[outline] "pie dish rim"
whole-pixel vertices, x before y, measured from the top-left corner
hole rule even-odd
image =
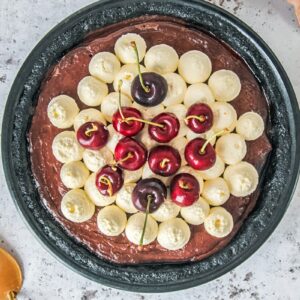
[[[50,31],[32,51],[21,68],[12,86],[5,109],[2,127],[2,157],[6,180],[13,199],[20,213],[33,232],[46,248],[61,261],[72,269],[88,278],[111,287],[138,292],[165,292],[183,289],[205,283],[222,275],[231,270],[252,255],[266,240],[274,230],[284,214],[292,197],[296,184],[299,172],[299,155],[297,151],[300,147],[300,133],[295,131],[300,124],[300,116],[296,96],[285,72],[278,60],[269,48],[256,33],[241,21],[222,9],[203,1],[192,1],[176,0],[141,2],[137,0],[131,1],[123,0],[111,1],[106,0],[94,3],[80,10],[67,18]],[[193,16],[192,11],[206,17],[201,25],[206,29],[215,27],[214,34],[219,33],[219,39],[226,40],[226,30],[222,32],[216,27],[221,24],[212,25],[214,19],[227,26],[240,36],[239,44],[233,45],[235,34],[230,41],[225,41],[233,47],[240,47],[241,52],[245,51],[247,44],[256,48],[255,59],[262,59],[261,64],[254,74],[271,72],[274,77],[273,88],[279,90],[288,114],[288,122],[283,124],[285,134],[290,133],[291,144],[282,148],[288,152],[288,156],[284,166],[290,169],[289,176],[284,178],[286,183],[284,187],[275,185],[273,195],[286,194],[278,198],[278,207],[274,210],[269,210],[271,220],[257,238],[254,233],[247,236],[253,241],[244,250],[242,245],[234,245],[242,235],[238,233],[231,243],[220,251],[207,259],[199,262],[168,264],[152,266],[148,264],[126,266],[114,264],[100,259],[77,243],[65,233],[57,223],[51,222],[52,218],[43,206],[32,208],[44,211],[42,216],[48,216],[48,220],[43,221],[40,216],[36,216],[32,211],[27,198],[31,192],[37,196],[37,192],[23,185],[27,180],[33,180],[31,173],[21,184],[17,175],[18,169],[24,168],[29,159],[25,138],[31,118],[24,116],[23,121],[27,118],[27,124],[18,126],[20,120],[20,110],[23,109],[32,114],[34,103],[30,106],[23,99],[29,76],[51,66],[48,60],[46,66],[36,65],[35,61],[43,55],[45,59],[50,55],[49,48],[55,39],[78,26],[89,26],[88,20],[94,16],[101,11],[107,11],[107,17],[103,14],[100,22],[108,22],[109,16],[117,22],[124,19],[146,14],[170,15],[176,17],[182,18],[189,22]],[[261,203],[246,221],[240,230],[252,222],[253,230],[257,224],[253,223],[260,211]],[[271,118],[278,117],[271,122],[279,122],[281,113],[276,114],[272,109],[280,108],[280,103],[275,103],[271,102]],[[52,237],[58,231],[66,238],[66,242],[60,238]],[[16,158],[11,154],[16,150],[21,156]],[[283,165],[285,158],[274,157],[275,162],[280,159]],[[19,139],[20,146],[16,148],[13,142]],[[287,170],[281,169],[279,173],[283,176]],[[35,85],[37,90],[41,81],[36,81]],[[75,45],[81,38],[77,37],[78,41],[69,41]],[[277,147],[272,152],[271,156],[275,156]],[[208,267],[205,273],[198,272]],[[99,266],[93,265],[97,259]],[[242,251],[234,256],[235,251]],[[271,135],[277,133],[271,131]],[[266,65],[270,70],[265,69]]]

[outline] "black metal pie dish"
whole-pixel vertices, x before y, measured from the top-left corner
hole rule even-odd
[[[90,279],[112,287],[138,292],[164,292],[182,289],[205,283],[229,271],[241,263],[257,250],[275,229],[287,209],[297,181],[299,166],[300,133],[296,131],[300,124],[300,116],[296,98],[288,78],[281,65],[265,43],[248,27],[238,19],[218,8],[203,1],[164,0],[140,1],[110,1],[99,1],[83,9],[68,18],[54,28],[33,50],[23,65],[11,89],[5,111],[2,128],[2,156],[4,169],[9,189],[21,214],[40,241],[61,261],[77,272]],[[229,245],[219,252],[200,262],[169,264],[134,265],[128,266],[115,264],[102,260],[71,238],[55,220],[42,204],[31,170],[28,147],[26,136],[34,110],[40,85],[49,68],[70,49],[80,43],[88,33],[100,27],[146,14],[166,15],[180,18],[209,32],[226,43],[242,57],[255,75],[266,95],[270,105],[270,119],[271,127],[268,135],[273,147],[264,175],[261,179],[261,191],[256,207]]]

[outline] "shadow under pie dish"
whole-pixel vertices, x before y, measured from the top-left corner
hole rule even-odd
[[[191,236],[188,242],[181,250],[167,250],[156,241],[144,246],[142,251],[128,241],[124,233],[117,237],[107,237],[99,232],[96,221],[97,211],[90,220],[82,223],[74,223],[67,220],[60,210],[60,204],[62,197],[67,191],[60,179],[61,165],[54,157],[52,153],[52,139],[61,131],[51,124],[47,116],[47,107],[51,99],[62,94],[67,95],[75,100],[81,111],[87,107],[79,99],[77,93],[77,85],[85,76],[89,75],[88,65],[92,56],[101,51],[106,51],[113,53],[114,44],[119,37],[127,33],[138,33],[145,39],[148,51],[153,45],[167,44],[173,47],[180,57],[190,50],[200,50],[208,55],[212,63],[212,74],[219,69],[233,70],[238,76],[242,85],[238,96],[227,104],[233,106],[237,113],[237,117],[251,111],[257,112],[263,119],[267,130],[271,128],[268,123],[268,108],[266,98],[262,92],[262,88],[250,70],[238,55],[217,39],[193,26],[187,25],[181,20],[167,17],[153,16],[138,18],[124,21],[97,31],[91,35],[82,43],[66,54],[47,76],[40,89],[39,96],[29,132],[31,147],[33,172],[39,185],[39,190],[42,195],[48,209],[55,213],[55,217],[69,233],[91,250],[98,253],[102,257],[119,263],[170,262],[184,262],[202,259],[224,247],[230,240],[241,225],[243,220],[252,209],[258,196],[261,185],[251,196],[241,197],[231,197],[222,205],[233,217],[234,226],[229,235],[223,238],[214,237],[206,232],[203,225],[189,225]],[[264,168],[264,164],[271,147],[265,132],[256,140],[247,142],[247,152],[242,159],[249,162],[256,167],[260,174]],[[174,109],[168,105],[151,115],[151,108],[144,112],[142,117],[149,119],[162,112],[174,113],[179,120],[183,120],[182,105],[186,103],[183,98]],[[186,124],[180,121],[180,130],[176,138],[187,138],[191,140],[196,137],[187,129],[182,130]],[[151,144],[151,140],[141,136],[141,141],[149,151],[156,144]],[[179,43],[178,34],[186,38],[187,43]],[[149,169],[142,172],[141,176],[149,177]],[[115,93],[112,86],[108,84],[108,92]],[[170,184],[168,177],[159,179],[165,180],[166,186]],[[168,144],[180,150],[171,140]],[[51,177],[51,185],[44,184],[41,178],[49,183]],[[200,173],[190,168],[186,172],[193,172]],[[203,192],[203,185],[200,181],[200,191]],[[207,84],[207,78],[199,80]],[[131,106],[130,94],[127,106]],[[181,157],[184,168],[185,158]],[[223,99],[214,103],[224,103]],[[111,122],[110,118],[106,116],[106,121]],[[182,213],[177,216],[183,220]],[[145,126],[143,132],[149,132]],[[102,41],[100,36],[107,36]],[[205,195],[209,199],[209,191]],[[47,201],[47,193],[51,194]],[[118,25],[123,29],[118,31]],[[44,151],[37,151],[37,147]],[[115,95],[109,99],[114,100]],[[78,61],[81,67],[78,69]]]

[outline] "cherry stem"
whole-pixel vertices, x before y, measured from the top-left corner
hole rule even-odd
[[[210,142],[212,140],[219,135],[230,131],[228,129],[224,129],[220,131],[216,133],[215,133],[209,137],[203,145],[200,150],[200,153],[203,154],[205,153],[205,150],[207,146]]]
[[[9,298],[7,299],[12,300],[16,300],[16,293],[14,291],[10,291],[8,294],[8,295]]]
[[[88,129],[86,129],[85,134],[86,136],[90,137],[92,132],[94,132],[98,131],[98,127],[93,123],[91,125],[92,127]]]
[[[169,159],[165,158],[160,162],[160,167],[163,168],[165,168],[166,164],[167,164],[171,161]]]
[[[99,179],[99,182],[107,186],[108,186],[108,187],[107,191],[110,197],[112,196],[113,192],[112,184],[110,180],[106,176],[102,175]]]
[[[188,120],[191,119],[196,119],[200,121],[201,123],[205,121],[206,119],[207,118],[203,115],[198,116],[196,115],[189,115],[189,117],[188,115],[185,119],[186,124]]]
[[[181,180],[179,182],[179,187],[186,190],[189,190],[190,188],[189,184]]]
[[[151,195],[147,195],[147,203],[146,212],[143,228],[142,233],[139,244],[139,247],[142,247],[143,246],[143,242],[146,229],[147,221],[149,213],[151,201],[152,201],[152,197]]]
[[[121,104],[121,89],[123,82],[122,80],[119,80],[118,85],[118,94],[119,92],[118,99],[118,106],[119,112],[123,120],[125,119],[125,118],[122,111]]]
[[[127,117],[129,118],[125,118],[124,121],[125,122],[132,121],[136,121],[144,123],[155,126],[159,127],[164,128],[164,125],[162,124],[157,123],[146,120],[141,119],[134,117]]]
[[[139,55],[136,43],[134,42],[136,41],[132,41],[131,44],[132,48],[133,47],[135,54],[137,63],[139,79],[142,87],[147,94],[150,90],[149,87],[147,87],[144,83],[141,72],[140,68],[139,59]]]
[[[123,158],[117,161],[116,160],[116,164],[118,164],[124,162],[129,159],[134,157],[134,156],[131,152],[127,152],[129,153]]]

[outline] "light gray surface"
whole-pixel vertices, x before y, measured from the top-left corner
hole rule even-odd
[[[76,274],[55,260],[39,243],[27,228],[18,214],[10,197],[1,168],[0,179],[0,247],[4,247],[13,253],[21,262],[24,274],[24,283],[22,291],[18,299],[34,300],[39,299],[51,300],[56,299],[78,299],[87,300],[112,298],[116,300],[127,299],[137,300],[148,299],[213,299],[217,300],[226,299],[300,299],[300,292],[300,185],[298,185],[292,202],[284,218],[269,240],[249,259],[233,271],[214,281],[202,286],[183,291],[166,294],[154,295],[145,295],[129,293],[108,288],[92,282]],[[12,82],[25,58],[37,42],[57,23],[73,12],[95,1],[83,0],[0,0],[0,116],[1,122],[6,99]],[[211,1],[234,13],[259,33],[273,50],[285,68],[291,80],[298,98],[300,99],[300,30],[296,23],[292,8],[283,0],[275,0],[271,1],[263,0],[216,0]]]

